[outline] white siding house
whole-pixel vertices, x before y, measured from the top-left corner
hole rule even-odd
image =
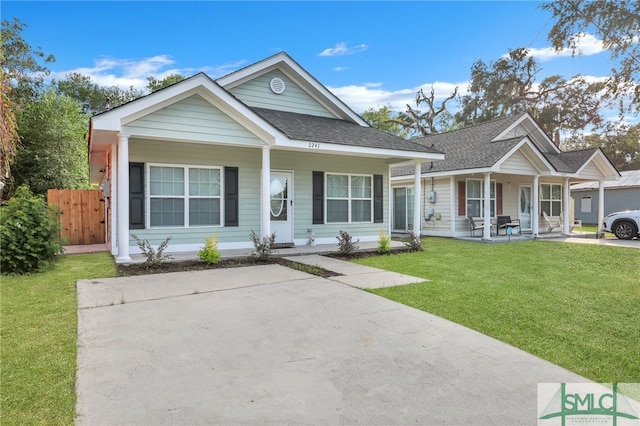
[[[471,218],[480,218],[483,227],[478,237],[488,240],[501,231],[496,226],[500,215],[519,220],[519,231],[534,236],[549,230],[543,214],[558,220],[561,216],[563,226],[560,232],[570,234],[570,203],[569,188],[572,183],[595,181],[601,192],[605,182],[616,180],[621,176],[599,148],[561,152],[527,112],[511,117],[497,120],[442,134],[436,134],[414,139],[418,143],[443,151],[445,160],[423,164],[419,171],[422,191],[419,224],[422,235],[463,237],[471,235]],[[414,166],[393,166],[392,171],[392,197],[400,197],[392,201],[392,224],[395,232],[415,228],[401,219],[408,215],[402,206],[412,204],[403,198],[403,191],[413,191],[416,170]],[[595,209],[601,223],[604,210],[600,204]]]

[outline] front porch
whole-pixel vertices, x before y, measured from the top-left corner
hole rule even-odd
[[[546,232],[541,232],[535,237],[531,231],[525,231],[520,234],[506,235],[494,235],[489,239],[485,239],[481,236],[458,236],[454,238],[461,240],[478,242],[489,243],[516,242],[520,241],[541,240],[548,240],[570,238],[598,239],[603,238],[602,233],[592,232],[573,232],[565,234],[560,231]]]

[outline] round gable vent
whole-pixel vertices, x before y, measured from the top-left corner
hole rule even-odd
[[[280,78],[276,77],[271,79],[270,83],[270,87],[272,91],[276,94],[282,94],[285,90],[285,82]]]

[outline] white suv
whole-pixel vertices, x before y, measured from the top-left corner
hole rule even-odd
[[[603,230],[614,234],[619,239],[629,240],[635,237],[640,237],[640,210],[632,210],[630,211],[614,212],[605,217],[603,223]]]

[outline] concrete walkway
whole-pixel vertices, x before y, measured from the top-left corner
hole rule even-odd
[[[180,425],[217,424],[510,424],[536,424],[538,415],[537,383],[582,382],[586,379],[499,341],[443,319],[360,290],[352,286],[373,287],[417,279],[319,256],[294,257],[346,275],[325,279],[278,265],[78,281],[78,322],[77,425],[175,424]]]

